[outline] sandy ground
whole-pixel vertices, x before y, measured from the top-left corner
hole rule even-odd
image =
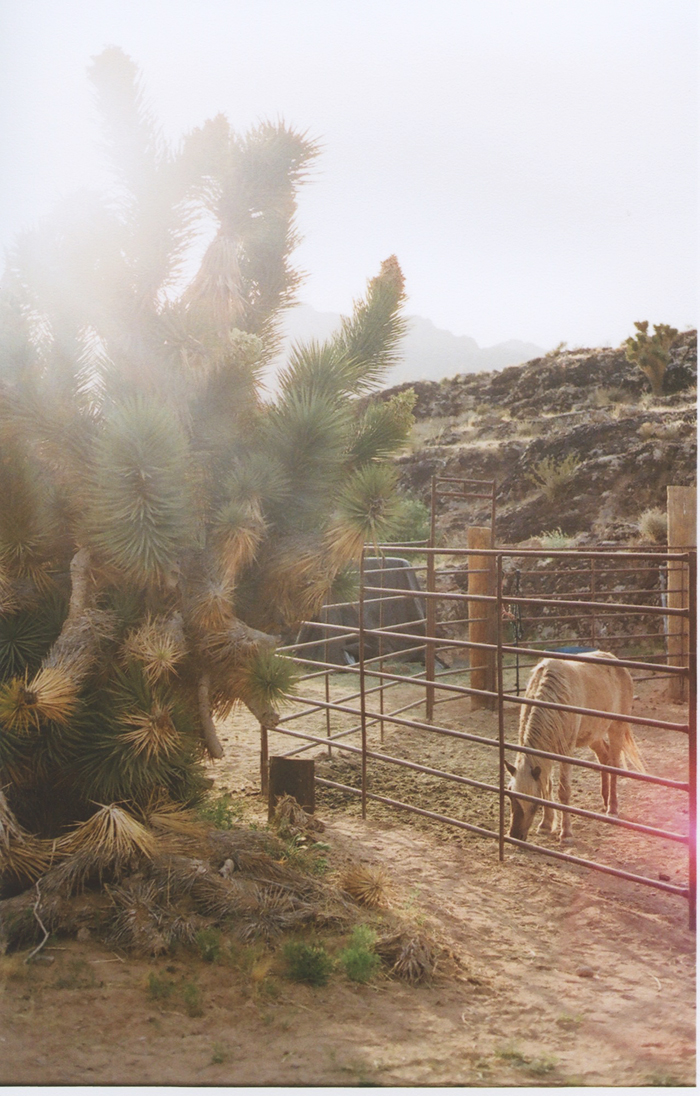
[[[695,1083],[694,973],[696,940],[688,928],[684,899],[509,847],[501,864],[495,843],[372,802],[363,822],[356,799],[342,793],[318,792],[317,815],[324,820],[330,874],[351,859],[385,866],[393,882],[393,903],[442,935],[458,957],[431,984],[414,987],[384,978],[362,986],[338,976],[318,989],[287,982],[264,957],[247,970],[182,954],[157,960],[132,959],[89,941],[63,940],[45,951],[48,961],[24,964],[22,955],[0,959],[0,1083],[7,1084],[438,1086],[684,1085]],[[575,820],[575,853],[681,881],[684,849],[589,821]],[[493,825],[495,802],[431,778],[377,763],[370,771],[373,791],[407,801],[410,795],[446,814]],[[238,713],[223,731],[228,757],[213,770],[218,789],[235,791],[248,819],[263,825],[267,814],[258,794],[258,736],[255,724]],[[382,749],[456,772],[464,770],[494,779],[494,752],[432,735],[387,730]],[[623,815],[671,828],[683,827],[683,798],[627,781],[622,790]],[[649,770],[683,778],[686,744],[669,735],[639,734]],[[494,715],[446,704],[441,723],[492,734]],[[647,686],[638,702],[647,713],[681,721],[683,712]],[[317,772],[352,781],[358,774],[336,751],[329,761],[316,747]],[[597,809],[596,774],[578,775],[573,802]],[[148,992],[149,974],[174,987],[167,1000]],[[271,752],[290,748],[290,741],[273,738]]]

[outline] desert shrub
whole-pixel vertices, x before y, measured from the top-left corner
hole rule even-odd
[[[146,984],[146,990],[149,997],[154,1000],[164,1000],[169,998],[172,994],[175,988],[175,983],[171,980],[159,977],[155,972],[150,972]]]
[[[555,499],[565,487],[571,483],[575,476],[581,462],[575,454],[570,454],[559,461],[553,456],[543,458],[534,465],[532,473],[527,477],[541,489],[550,501]]]
[[[202,958],[207,962],[214,962],[218,960],[221,952],[221,934],[219,930],[215,928],[205,928],[197,932],[195,936],[195,944]]]
[[[183,1000],[188,1017],[201,1017],[204,1013],[201,990],[195,983],[189,982],[183,985],[182,990]]]
[[[217,797],[208,797],[200,806],[197,812],[200,817],[218,830],[230,830],[240,818],[240,809],[232,806],[230,798],[227,794],[222,794]]]
[[[339,955],[338,960],[350,980],[362,983],[369,982],[377,973],[381,965],[380,957],[374,952],[374,946],[376,939],[376,934],[368,925],[357,925],[353,931],[350,943]]]
[[[416,541],[427,541],[430,535],[430,510],[421,500],[409,494],[403,494],[399,500],[399,505],[392,536],[388,539],[387,543],[400,545]]]
[[[665,544],[667,540],[668,530],[667,514],[661,508],[649,508],[643,512],[638,520],[638,527],[640,535],[645,541],[650,541],[657,544]]]
[[[288,975],[293,981],[306,983],[315,986],[325,985],[328,981],[333,968],[333,961],[323,945],[312,945],[301,942],[291,941],[285,945],[283,950],[288,970]]]
[[[549,531],[542,532],[539,537],[543,548],[554,550],[560,550],[565,549],[571,546],[574,538],[570,537],[563,533],[561,526]]]

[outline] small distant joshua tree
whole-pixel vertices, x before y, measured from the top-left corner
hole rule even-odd
[[[655,325],[653,335],[648,334],[648,320],[634,323],[638,334],[627,338],[624,343],[627,359],[637,364],[649,379],[653,394],[658,396],[663,394],[663,382],[670,355],[670,348],[679,333],[677,329],[665,324]]]

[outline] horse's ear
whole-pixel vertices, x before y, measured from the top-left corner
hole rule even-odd
[[[512,777],[516,775],[516,768],[510,763],[504,759],[506,768]]]
[[[531,769],[533,780],[538,781],[540,777],[541,772],[541,768],[539,766]]]

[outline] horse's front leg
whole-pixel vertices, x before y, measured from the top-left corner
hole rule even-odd
[[[549,805],[543,808],[543,817],[538,828],[538,832],[549,833],[553,833],[555,829],[555,814],[553,806]],[[547,778],[543,793],[543,798],[551,801],[552,795],[552,781],[551,775]]]
[[[571,781],[571,765],[562,763],[560,767],[559,796],[559,802],[563,804],[568,805],[570,801]],[[564,843],[573,841],[571,821],[571,815],[565,811],[561,811],[561,839]]]

